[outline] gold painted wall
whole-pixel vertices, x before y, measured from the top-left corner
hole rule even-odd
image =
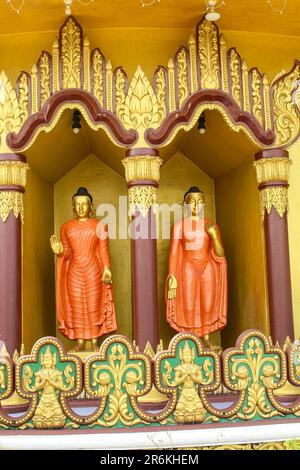
[[[23,329],[22,340],[25,345],[26,353],[29,353],[35,341],[44,336],[51,335],[55,335],[55,316],[54,293],[54,272],[53,259],[49,243],[49,237],[53,231],[54,221],[53,185],[40,176],[32,169],[27,172],[28,177],[24,199],[25,221],[23,228]]]
[[[80,186],[85,186],[93,197],[95,209],[101,203],[109,203],[114,205],[117,209],[116,213],[118,218],[118,209],[119,195],[127,196],[127,187],[126,180],[112,170],[92,154],[91,154],[72,170],[54,184],[54,190],[55,233],[59,235],[61,225],[68,220],[74,217],[72,210],[72,196]],[[130,337],[132,332],[132,309],[131,286],[131,267],[130,240],[110,239],[109,245],[111,262],[113,275],[113,281],[118,329],[118,333],[126,335]],[[64,339],[65,342],[69,347],[72,343]],[[58,337],[61,337],[57,331]]]
[[[299,217],[300,211],[300,190],[299,192],[300,184],[300,139],[290,148],[290,158],[292,159],[293,163],[290,170],[289,204],[289,213],[288,217],[289,233],[290,260],[291,268],[293,303],[294,324],[295,330],[295,338],[300,338],[300,314],[299,316],[300,308],[300,221]]]
[[[259,195],[253,163],[249,162],[215,181],[216,209],[217,219],[221,232],[228,265],[229,300],[228,319],[228,325],[222,333],[222,346],[226,347],[234,344],[237,337],[241,332],[249,328],[257,328],[268,334],[269,330],[266,283],[264,261],[264,245],[262,225],[260,217],[260,206]]]
[[[178,152],[170,158],[166,164],[162,166],[158,197],[159,204],[167,204],[182,203],[185,192],[192,186],[197,186],[205,193],[206,205],[205,211],[207,217],[215,220],[215,206],[214,181],[197,166],[188,159],[182,153]],[[165,311],[164,288],[165,282],[168,272],[169,241],[161,238],[162,225],[160,219],[160,237],[158,241],[158,289],[159,301],[160,323],[160,336],[166,345],[171,338],[175,334],[175,330],[170,328],[165,318]],[[216,337],[214,342],[218,343],[218,337]]]

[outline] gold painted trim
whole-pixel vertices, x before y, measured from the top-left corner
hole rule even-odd
[[[31,68],[31,113],[34,114],[38,111],[38,88],[37,69],[37,65],[33,64]]]
[[[16,185],[20,186],[25,187],[26,183],[26,177],[27,171],[29,168],[29,164],[18,161],[0,161],[0,185]]]
[[[283,218],[286,212],[288,212],[288,188],[284,187],[272,187],[268,188],[265,188],[260,191],[261,211],[261,217],[263,221],[266,213],[270,215],[273,207],[274,207],[280,217]]]
[[[181,108],[186,100],[189,94],[189,87],[188,66],[188,62],[186,49],[182,48],[177,56],[177,76],[178,90],[178,94],[179,108]]]
[[[113,112],[113,99],[112,80],[113,75],[112,68],[112,64],[110,60],[106,63],[106,107],[109,111]]]
[[[20,97],[16,97],[16,91],[9,82],[3,71],[0,78],[0,119],[5,123],[0,127],[1,153],[7,151],[6,137],[9,132],[18,132],[30,113],[36,113],[53,93],[67,88],[82,89],[94,95],[101,107],[105,106],[108,111],[115,114],[126,129],[137,129],[138,137],[135,147],[147,147],[144,137],[146,129],[158,129],[166,116],[183,107],[189,95],[205,89],[226,93],[236,101],[238,105],[256,119],[262,131],[269,130],[276,134],[276,147],[288,147],[300,134],[299,106],[295,98],[300,88],[300,64],[296,63],[293,69],[288,73],[281,71],[269,85],[267,77],[254,68],[250,74],[245,60],[241,58],[235,48],[227,49],[224,35],[219,33],[217,26],[213,23],[205,20],[198,25],[195,36],[191,34],[188,40],[188,47],[181,46],[176,55],[169,59],[166,75],[164,67],[156,75],[156,91],[139,65],[127,91],[124,82],[126,75],[118,72],[114,83],[114,72],[111,61],[105,59],[96,48],[91,59],[89,39],[82,35],[82,29],[71,16],[63,25],[60,36],[54,40],[52,47],[52,57],[43,52],[32,67],[29,81],[31,93],[27,93],[25,80],[21,73],[18,82]],[[247,137],[261,148],[269,147],[258,142],[247,125],[243,124],[244,131]],[[232,125],[231,120],[224,118],[233,130],[238,130],[242,127]],[[183,123],[180,128],[190,130],[189,124]],[[177,132],[173,132],[166,144],[171,142]],[[109,136],[113,143],[119,145],[113,136]],[[27,149],[35,141],[28,143]]]
[[[62,84],[62,88],[66,89],[69,88],[75,88],[80,89],[81,85],[81,56],[82,52],[81,39],[81,31],[71,16],[61,30],[61,64]]]
[[[196,42],[195,38],[193,34],[191,34],[189,38],[188,46],[189,46],[190,67],[191,75],[191,92],[192,94],[198,90],[198,86],[197,67],[197,57],[196,46]]]
[[[228,93],[229,91],[228,67],[227,62],[227,49],[225,39],[223,34],[221,34],[220,37],[220,51],[221,65],[222,83],[222,87],[224,91]]]
[[[289,351],[288,354],[289,374],[293,385],[300,387],[300,346],[292,345],[294,346],[291,346]],[[297,364],[295,364],[294,357],[295,354],[297,354]]]
[[[252,103],[253,107],[252,111],[254,116],[262,127],[263,125],[263,108],[261,88],[261,81],[262,83],[261,77],[257,69],[253,69],[252,72],[251,78],[252,90]]]
[[[50,68],[49,57],[47,53],[43,53],[41,57],[39,65],[40,77],[40,97],[41,103],[40,102],[41,109],[45,103],[50,96],[51,95],[50,82]]]
[[[52,58],[53,78],[53,93],[54,93],[60,90],[59,66],[59,47],[58,40],[56,37],[55,39],[52,46]]]
[[[23,198],[23,194],[17,191],[0,191],[0,218],[5,222],[6,222],[11,211],[17,219],[20,216],[22,223],[24,222],[24,213]]]
[[[250,103],[249,84],[249,73],[247,65],[245,61],[243,61],[242,64],[242,73],[243,87],[244,101],[243,99],[244,105],[244,110],[247,112],[251,112]]]
[[[100,105],[101,108],[103,108],[103,89],[104,85],[103,80],[103,57],[100,52],[96,49],[93,54],[92,62],[93,72],[93,92],[95,97],[98,101]]]
[[[235,49],[231,49],[230,56],[230,62],[229,62],[231,81],[231,92],[232,96],[235,100],[237,103],[239,107],[241,107],[242,95],[242,88],[240,78],[240,63],[239,56],[236,50]]]
[[[289,182],[289,173],[292,162],[289,158],[269,157],[271,158],[263,158],[258,160],[254,162],[254,166],[256,170],[257,180],[259,184],[267,182],[276,181],[280,181]]]
[[[272,128],[271,108],[270,107],[270,88],[267,76],[263,74],[263,88],[264,106],[265,126],[265,130],[271,130]]]
[[[169,59],[168,66],[168,74],[169,94],[169,113],[171,113],[176,110],[176,105],[175,84],[175,68],[173,59]]]
[[[238,132],[242,131],[257,148],[261,148],[261,143],[258,142],[255,137],[246,125],[242,124],[237,124],[233,122],[231,118],[227,113],[226,108],[222,104],[218,103],[203,103],[198,105],[194,111],[192,116],[188,123],[180,124],[175,127],[170,134],[167,140],[164,144],[164,147],[173,141],[178,133],[182,130],[186,132],[193,128],[196,124],[201,113],[206,110],[217,110],[221,115],[226,123],[234,132]]]
[[[256,171],[257,180],[259,184],[275,181],[281,181],[288,184],[289,178],[289,172],[292,161],[288,158],[269,157],[271,158],[264,158],[257,160],[254,164]],[[261,209],[261,216],[263,221],[266,213],[270,214],[274,206],[279,216],[282,218],[288,210],[288,188],[284,186],[275,186],[261,189],[260,193]]]
[[[104,130],[109,139],[118,147],[123,147],[119,143],[115,141],[114,137],[104,123],[95,124],[91,119],[85,108],[82,104],[78,103],[67,102],[62,105],[57,111],[53,119],[50,124],[44,125],[36,129],[36,130],[31,140],[21,151],[25,151],[31,147],[38,137],[41,132],[45,132],[46,134],[50,132],[55,128],[58,123],[61,116],[66,109],[71,109],[69,110],[77,109],[79,110],[87,123],[92,130],[98,131],[99,129]]]
[[[157,204],[157,188],[150,186],[137,186],[132,188],[129,188],[128,193],[129,210],[129,214],[132,215],[136,214],[137,210],[141,213],[143,217],[147,216],[149,209]]]
[[[299,108],[296,103],[293,102],[293,97],[296,91],[300,89],[300,64],[296,64],[298,65],[288,74],[280,78],[275,82],[273,92],[274,119],[275,125],[276,141],[275,146],[283,146],[287,147],[299,134],[300,129]]]
[[[219,89],[219,58],[218,37],[217,28],[215,24],[209,21],[205,20],[198,31],[199,58],[200,66],[200,73],[201,89]]]
[[[122,160],[122,163],[125,169],[125,176],[127,182],[138,180],[152,180],[159,183],[160,175],[160,167],[163,162],[159,157],[147,156],[138,156],[136,157],[128,157]]]
[[[0,372],[3,371],[3,370],[5,366],[7,374],[6,383],[4,380],[4,374],[0,374],[0,378],[3,382],[0,380],[0,394],[1,402],[11,396],[11,395],[13,391],[13,367],[8,353],[6,349],[7,355],[5,357],[1,351],[0,360]],[[6,350],[5,344],[4,342],[2,348],[2,349],[5,354],[4,347]],[[3,391],[6,387],[6,391],[4,393]],[[0,424],[1,422],[1,416],[0,418]]]
[[[18,84],[18,98],[20,110],[20,117],[21,125],[27,120],[29,112],[28,108],[29,102],[29,94],[28,77],[26,73],[22,73],[19,79]]]
[[[86,91],[90,92],[91,87],[90,68],[90,45],[89,41],[87,37],[85,37],[84,40],[83,61],[84,59],[84,82],[83,86]]]

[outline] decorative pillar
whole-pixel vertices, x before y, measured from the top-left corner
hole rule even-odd
[[[12,356],[15,350],[20,351],[21,341],[22,301],[22,231],[21,227],[24,215],[23,206],[23,195],[26,182],[26,172],[28,167],[25,156],[18,154],[0,154],[0,341],[4,341],[9,354]]]
[[[291,282],[289,254],[288,229],[287,215],[288,205],[288,190],[289,170],[291,163],[289,156],[288,151],[280,149],[271,149],[257,153],[255,157],[256,160],[255,165],[261,200],[261,209],[265,235],[266,256],[268,285],[269,307],[270,322],[271,334],[273,341],[278,341],[282,346],[288,336],[292,341],[294,337]]]
[[[162,161],[158,156],[158,152],[152,149],[135,149],[127,151],[126,158],[122,161],[125,168],[125,174],[128,185],[129,211],[132,216],[131,226],[132,248],[132,270],[133,292],[134,336],[137,345],[142,352],[150,344],[155,352],[159,341],[159,326],[157,284],[157,256],[156,233],[156,221],[153,207],[157,201],[157,189],[159,180],[160,168]],[[139,236],[142,231],[143,235]]]

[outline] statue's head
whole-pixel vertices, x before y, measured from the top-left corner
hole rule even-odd
[[[194,186],[193,186],[185,193],[184,198],[184,202],[185,206],[189,208],[188,212],[192,215],[194,216],[199,215],[203,211],[205,203],[204,194],[198,187]]]
[[[89,193],[86,188],[82,187],[81,186],[73,196],[72,199],[73,206],[73,210],[77,218],[82,219],[89,218],[92,212],[93,205],[93,201],[92,197]]]
[[[188,342],[186,341],[184,346],[180,352],[180,358],[182,362],[186,364],[190,364],[193,363],[194,359],[194,351],[190,346]]]
[[[56,362],[56,353],[52,354],[51,351],[50,347],[48,346],[44,354],[41,354],[41,363],[44,368],[49,369],[55,366]]]

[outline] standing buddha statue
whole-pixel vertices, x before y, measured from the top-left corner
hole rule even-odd
[[[205,204],[203,191],[196,187],[191,187],[184,196],[185,210],[186,214],[184,218],[175,224],[172,228],[169,258],[169,269],[166,284],[166,303],[167,321],[177,332],[191,332],[205,339],[210,346],[208,335],[225,327],[227,322],[227,265],[218,227],[213,221],[204,217],[204,208]]]
[[[58,326],[60,332],[69,339],[78,341],[73,351],[84,351],[86,340],[91,340],[94,352],[98,349],[97,341],[99,337],[117,329],[112,284],[112,277],[108,247],[108,233],[107,226],[91,217],[92,213],[92,197],[85,188],[80,187],[72,199],[75,218],[66,222],[61,228],[60,237],[61,241],[53,234],[50,240],[52,250],[58,258],[57,269],[56,303]]]

